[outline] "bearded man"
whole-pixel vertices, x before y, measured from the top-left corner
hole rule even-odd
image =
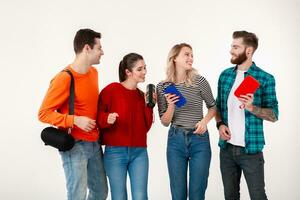
[[[219,143],[220,149],[220,166],[224,190],[225,200],[240,200],[240,183],[241,173],[243,172],[248,188],[251,200],[263,200],[267,199],[265,188],[264,175],[264,159],[262,151],[265,143],[264,139],[263,124],[263,120],[274,122],[278,120],[278,102],[276,96],[274,77],[257,66],[252,60],[253,55],[258,46],[258,39],[255,34],[245,31],[235,31],[233,34],[233,41],[231,47],[231,63],[236,65],[221,72],[218,83],[217,106],[218,113],[216,117],[217,127],[220,137]],[[251,93],[238,97],[234,96],[234,92],[244,79],[244,78],[250,75],[260,82],[260,86],[253,95]]]

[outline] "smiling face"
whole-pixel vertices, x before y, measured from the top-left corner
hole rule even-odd
[[[231,58],[231,63],[239,65],[243,63],[247,60],[250,55],[251,51],[252,52],[250,48],[252,47],[248,47],[243,43],[243,39],[241,38],[237,38],[233,40],[231,47],[230,53],[232,57]]]
[[[101,43],[99,38],[95,38],[95,43],[93,47],[94,48],[90,48],[89,44],[88,46],[87,44],[87,49],[89,60],[91,65],[95,64],[99,64],[100,62],[101,56],[104,55],[103,49],[102,48]]]
[[[147,72],[146,65],[144,61],[145,60],[139,60],[134,63],[134,67],[133,67],[130,72],[127,68],[126,71],[127,79],[129,79],[137,83],[144,82],[145,80],[145,76]]]
[[[185,71],[190,70],[192,69],[193,61],[193,52],[191,48],[187,47],[183,47],[180,51],[180,52],[174,60],[174,63],[176,67],[176,70],[181,70],[183,69]]]

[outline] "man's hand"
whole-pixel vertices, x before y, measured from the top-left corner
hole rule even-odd
[[[225,125],[221,125],[219,128],[219,134],[221,138],[221,139],[225,140],[229,140],[231,138],[231,134],[229,128]]]
[[[252,104],[254,99],[254,95],[250,93],[246,94],[248,95],[240,95],[240,98],[237,99],[242,103],[244,108],[249,111],[252,112],[253,110],[253,104]]]
[[[91,119],[85,116],[74,116],[74,124],[81,129],[87,132],[91,131],[92,130],[96,127],[96,120]]]
[[[111,113],[108,115],[107,122],[109,124],[114,124],[117,118],[118,117],[120,116],[116,113]]]
[[[241,101],[245,107],[244,108],[251,112],[253,114],[260,118],[273,122],[277,121],[278,120],[273,111],[272,108],[261,108],[253,105],[253,94],[248,94],[246,95],[241,95],[241,98],[239,98],[239,101]]]

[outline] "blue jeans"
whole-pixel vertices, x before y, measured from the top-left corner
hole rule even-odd
[[[148,172],[148,167],[149,165],[147,149],[148,148],[128,147],[106,146],[104,156],[104,164],[109,180],[110,187],[112,200],[127,200],[127,191],[126,187],[127,173],[128,172],[130,180],[131,188],[132,200],[147,200],[148,198],[147,192]]]
[[[246,154],[243,147],[235,146],[228,143],[226,149],[220,149],[220,166],[224,188],[225,200],[240,200],[240,183],[241,173],[243,172],[248,188],[250,195],[251,200],[266,200],[267,198],[265,190],[264,175],[264,162],[263,153],[253,154]]]
[[[71,150],[64,152],[60,152],[63,164],[65,174],[66,178],[67,192],[68,200],[86,200],[87,192],[87,188],[89,189],[88,200],[103,200],[107,198],[107,182],[104,169],[103,162],[103,155],[101,147],[97,142],[90,142],[78,141]]]
[[[192,132],[196,129],[184,129],[176,127],[172,125],[168,133],[167,156],[168,170],[169,174],[171,191],[173,200],[186,200],[188,195],[190,200],[205,200],[205,191],[207,187],[208,176],[209,174],[209,169],[211,158],[211,150],[210,146],[209,135],[207,131],[202,135],[195,134]],[[189,187],[187,185],[187,170],[189,166]],[[189,195],[187,193],[187,188],[189,188]]]

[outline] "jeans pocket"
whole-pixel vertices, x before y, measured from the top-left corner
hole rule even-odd
[[[172,127],[171,127],[168,132],[168,138],[170,138],[174,136],[176,132],[176,129]]]
[[[265,162],[263,154],[263,152],[261,152],[257,155],[259,156],[259,160],[261,164],[264,164]]]
[[[106,145],[104,149],[104,152],[108,152],[110,151],[115,147]]]
[[[209,135],[207,130],[205,133],[201,134],[193,134],[197,136],[196,137],[206,140],[210,139],[209,138]]]

